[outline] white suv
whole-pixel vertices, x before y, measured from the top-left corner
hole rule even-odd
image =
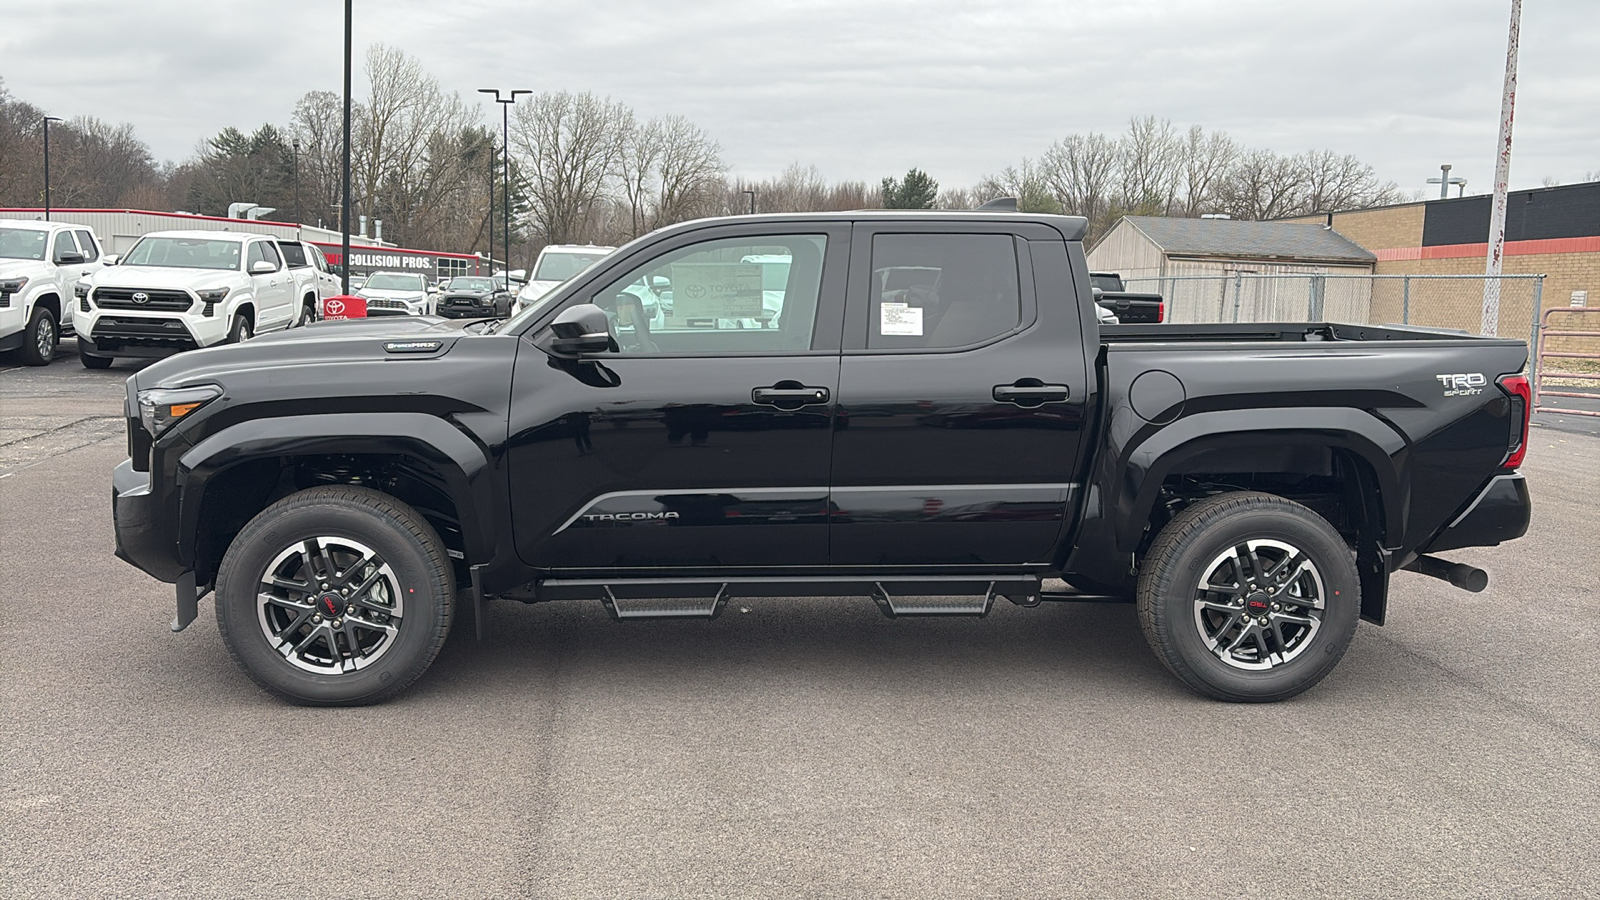
[[[22,363],[39,367],[51,362],[63,328],[72,327],[74,290],[81,280],[104,267],[102,249],[92,231],[85,226],[56,222],[0,219],[0,351],[19,349]]]
[[[87,368],[105,368],[117,357],[159,357],[186,350],[245,340],[256,333],[288,328],[295,323],[299,300],[296,281],[287,268],[275,240],[265,235],[208,231],[172,231],[146,234],[113,266],[104,269],[77,288],[78,306],[74,319],[80,358]]]

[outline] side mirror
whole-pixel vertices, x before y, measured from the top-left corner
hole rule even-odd
[[[58,265],[74,265],[86,262],[86,258],[83,253],[75,251],[65,251],[56,254],[54,262]]]
[[[275,273],[279,270],[270,261],[262,260],[258,260],[250,264],[249,273],[253,275],[262,275]]]
[[[580,304],[562,311],[550,325],[550,337],[547,350],[555,355],[574,356],[587,353],[615,352],[618,348],[610,333],[609,320],[605,311],[595,304]]]
[[[103,261],[106,266],[116,266],[120,261],[120,255],[116,254],[110,254],[103,257]]]

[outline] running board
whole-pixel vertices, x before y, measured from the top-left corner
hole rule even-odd
[[[732,578],[547,579],[538,583],[534,596],[538,600],[599,598],[614,619],[679,618],[716,618],[730,597],[845,596],[870,596],[886,617],[935,616],[986,616],[999,596],[1021,606],[1037,606],[1041,597],[1038,577],[1009,575],[905,576],[821,576],[813,578],[760,577]]]

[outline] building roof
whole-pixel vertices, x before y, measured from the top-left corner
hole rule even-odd
[[[1122,220],[1140,231],[1168,255],[1266,259],[1270,258],[1364,262],[1376,262],[1376,256],[1324,225],[1266,221],[1127,216]]]

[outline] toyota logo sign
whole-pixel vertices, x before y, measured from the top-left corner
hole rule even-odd
[[[345,306],[343,302],[335,299],[336,300],[329,300],[326,305],[326,314],[333,316],[342,316],[345,311]]]
[[[131,299],[136,303],[143,304],[148,302],[150,298],[148,293],[144,292],[136,292],[131,295]]]

